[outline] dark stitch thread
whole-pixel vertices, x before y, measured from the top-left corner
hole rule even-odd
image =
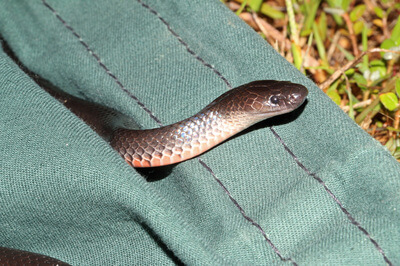
[[[148,5],[144,3],[140,0],[137,0],[137,2],[147,9],[159,19],[167,28],[174,37],[176,37],[179,42],[186,48],[187,52],[193,56],[205,66],[213,71],[219,78],[223,80],[230,90],[232,87],[228,80],[214,67],[208,63],[202,58],[194,52],[184,40],[174,31],[166,20],[155,10]]]
[[[244,218],[248,221],[259,230],[267,242],[282,261],[290,261],[294,265],[298,265],[290,258],[284,258],[278,249],[266,235],[265,231],[263,230],[261,226],[252,219],[246,215],[243,209],[235,199],[231,195],[227,188],[223,184],[216,176],[210,167],[200,158],[197,159],[201,164],[214,178],[217,182],[223,189],[230,199],[239,210]],[[140,0],[137,0],[143,7],[147,9],[159,19],[162,23],[166,25],[167,29],[171,32],[172,35],[176,37],[181,44],[186,48],[187,52],[193,56],[205,66],[213,70],[217,75],[220,78],[226,83],[229,89],[232,89],[232,87],[228,81],[219,71],[209,64],[205,62],[205,60],[198,55],[192,50],[191,50],[189,46],[171,27],[159,13],[148,5],[144,3]]]
[[[295,160],[299,167],[321,184],[326,191],[334,200],[338,205],[344,214],[345,214],[352,224],[356,226],[361,232],[367,236],[367,237],[373,244],[376,248],[382,255],[386,263],[390,265],[392,265],[391,261],[386,257],[385,253],[381,247],[379,245],[371,236],[367,231],[366,229],[362,227],[360,223],[355,220],[355,219],[349,212],[342,204],[341,202],[333,193],[327,186],[323,180],[319,177],[318,177],[316,173],[313,173],[301,163],[297,157],[288,147],[282,139],[272,127],[270,127],[270,129],[273,134],[279,141],[283,146],[284,148],[292,157]]]
[[[292,262],[293,266],[298,264],[291,259],[292,258],[284,258],[280,252],[277,248],[267,236],[265,232],[262,228],[261,226],[248,216],[246,215],[244,210],[239,204],[233,197],[229,191],[220,180],[209,166],[200,158],[198,158],[198,160],[203,167],[205,167],[206,170],[211,173],[211,174],[217,182],[222,188],[228,196],[230,199],[239,210],[244,218],[248,221],[260,231],[264,238],[274,251],[279,257],[282,261],[288,261]]]
[[[101,60],[99,56],[92,50],[86,42],[84,42],[80,35],[61,17],[45,0],[42,0],[42,3],[55,15],[57,19],[61,21],[64,26],[76,37],[77,37],[79,41],[86,49],[96,60],[100,66],[104,69],[109,76],[114,79],[114,80],[123,91],[130,97],[135,100],[140,107],[146,112],[147,112],[154,121],[156,121],[159,126],[164,126],[161,122],[143,103],[134,95],[127,89],[123,86],[123,85],[118,79]]]
[[[135,96],[128,91],[118,79],[101,61],[100,57],[91,49],[87,43],[85,43],[78,33],[70,26],[66,22],[45,0],[42,0],[43,4],[57,17],[67,29],[71,31],[74,36],[78,38],[79,41],[86,49],[96,60],[101,67],[105,70],[108,75],[114,79],[121,89],[137,102],[150,116],[154,120],[161,126],[164,126],[159,119]],[[290,261],[294,265],[298,265],[290,258],[284,258],[278,249],[266,235],[266,234],[260,225],[246,215],[242,207],[238,203],[231,195],[230,193],[220,180],[217,178],[215,174],[209,166],[199,158],[198,159],[203,167],[208,171],[209,171],[214,178],[223,189],[230,199],[239,210],[244,218],[248,221],[259,230],[266,240],[267,242],[282,261]],[[232,88],[230,84],[225,77],[223,77],[221,73],[212,66],[204,61],[201,57],[195,54],[195,52],[190,49],[187,43],[185,43],[179,35],[171,29],[170,25],[153,9],[139,0],[137,0],[142,6],[146,8],[152,13],[158,17],[167,27],[170,32],[178,39],[181,44],[185,46],[186,50],[198,60],[205,66],[213,70],[227,85],[231,90]]]

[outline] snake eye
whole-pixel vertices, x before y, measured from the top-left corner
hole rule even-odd
[[[270,98],[270,102],[273,104],[278,104],[279,102],[279,98],[277,96],[273,96]]]

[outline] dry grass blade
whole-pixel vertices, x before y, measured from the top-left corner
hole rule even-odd
[[[267,38],[270,37],[274,40],[285,45],[285,50],[289,50],[291,46],[291,44],[290,40],[285,37],[281,32],[277,30],[265,20],[259,18],[259,16],[254,12],[252,12],[252,16],[255,22],[260,29],[261,31]]]
[[[340,67],[325,81],[319,85],[319,88],[324,91],[336,80],[346,71],[353,67],[360,62],[364,55],[366,55],[370,53],[385,52],[395,53],[400,54],[400,52],[398,51],[391,50],[378,48],[374,48],[367,51],[363,52],[359,55],[353,60],[349,62],[342,67]]]

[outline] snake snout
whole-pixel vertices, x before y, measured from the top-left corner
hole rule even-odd
[[[299,106],[304,102],[308,94],[308,92],[307,88],[299,84],[294,84],[292,85],[296,85],[291,88],[291,92],[289,95],[289,100],[292,105]]]

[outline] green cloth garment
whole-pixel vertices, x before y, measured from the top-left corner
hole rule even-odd
[[[0,50],[0,245],[45,254],[75,265],[171,265],[176,264],[199,265],[377,265],[400,264],[400,166],[382,146],[363,131],[314,84],[277,53],[259,36],[218,0],[203,1],[152,0],[109,1],[3,0],[0,9],[0,34],[22,65],[66,92],[115,109],[130,116],[143,129],[170,124],[191,116],[228,89],[256,80],[268,79],[287,80],[305,85],[310,91],[304,107],[290,114],[261,123],[195,159],[178,164],[162,176],[157,170],[145,172],[132,168],[101,138],[88,126],[36,84],[6,52]]]

